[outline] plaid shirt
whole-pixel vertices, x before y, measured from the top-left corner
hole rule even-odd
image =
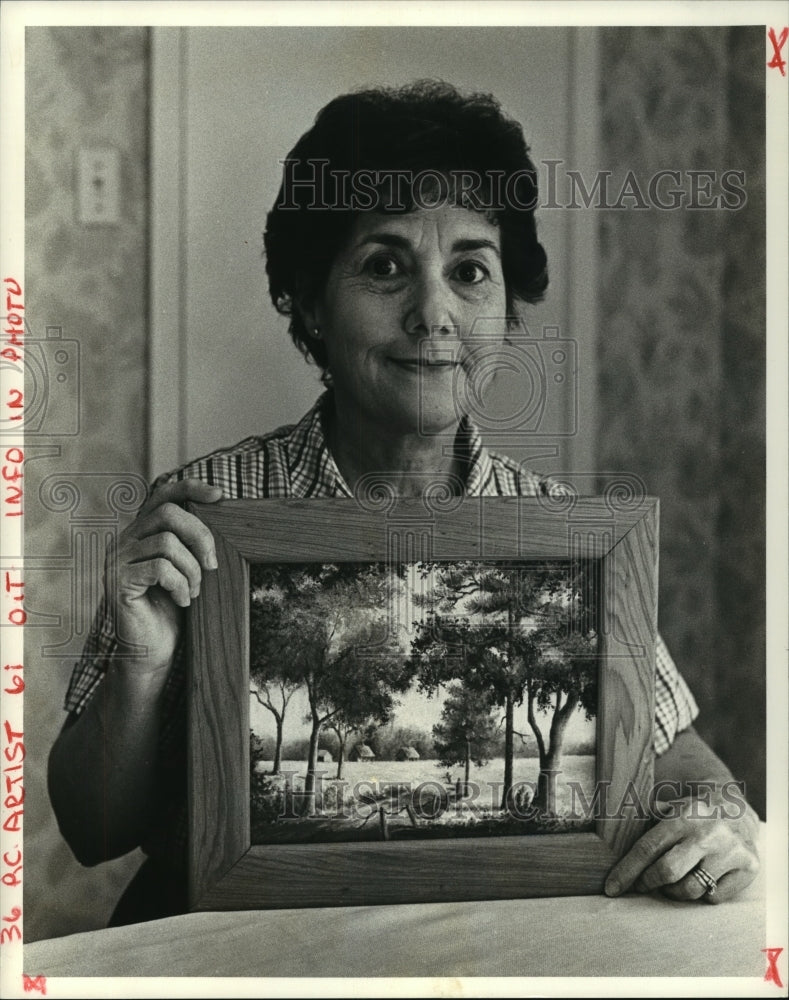
[[[221,487],[226,499],[353,497],[328,449],[324,431],[323,413],[331,398],[327,391],[297,425],[284,426],[263,437],[250,437],[230,448],[221,449],[158,478],[153,485],[192,477]],[[173,848],[182,854],[186,841],[186,822],[184,776],[186,771],[185,643],[180,642],[165,689],[165,721],[161,737],[163,813],[159,831],[142,847],[148,853],[175,859]],[[464,420],[458,435],[459,455],[466,464],[466,494],[470,496],[533,496],[551,493],[551,479],[528,470],[511,459],[486,449],[473,425]],[[698,707],[659,635],[656,646],[656,700],[654,744],[657,755],[666,752],[677,734],[690,725],[698,714]],[[75,666],[65,700],[65,710],[79,715],[94,695],[117,648],[112,621],[102,601],[81,658]]]

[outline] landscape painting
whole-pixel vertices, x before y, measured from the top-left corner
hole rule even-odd
[[[594,560],[507,563],[459,561],[404,564],[338,562],[250,565],[249,695],[250,699],[250,832],[252,845],[526,835],[593,831],[598,697],[598,568]]]

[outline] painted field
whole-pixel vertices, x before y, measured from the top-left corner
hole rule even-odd
[[[352,787],[362,782],[383,785],[408,782],[415,789],[424,782],[437,782],[442,785],[453,784],[463,779],[463,769],[457,766],[452,768],[441,767],[436,760],[412,761],[372,761],[342,762],[342,780]],[[557,777],[557,811],[561,813],[571,808],[571,790],[567,782],[579,782],[588,798],[592,794],[595,777],[595,756],[566,755],[563,760],[561,772]],[[496,758],[481,768],[471,766],[470,781],[479,786],[478,804],[482,807],[490,807],[499,800],[504,768],[503,758]],[[531,782],[536,786],[539,769],[537,758],[515,758],[514,763],[514,778],[516,782]],[[282,761],[281,773],[287,776],[295,789],[302,788],[306,766],[304,761]],[[337,763],[319,763],[318,769],[324,788],[336,778]],[[257,772],[270,773],[272,761],[263,761],[258,765]]]
[[[315,808],[316,814],[309,818],[298,815],[304,781],[304,761],[284,761],[279,776],[266,776],[272,762],[260,762],[254,780],[258,792],[252,794],[252,830],[254,843],[360,839],[441,836],[514,834],[589,829],[588,817],[583,814],[584,797],[591,801],[594,787],[595,757],[567,755],[556,778],[556,816],[549,818],[535,815],[528,809],[538,778],[538,762],[532,758],[517,758],[514,763],[516,801],[521,812],[514,818],[500,811],[503,770],[503,759],[495,759],[482,768],[471,768],[469,787],[462,787],[463,769],[441,767],[436,760],[344,762],[342,780],[336,780],[337,763],[320,763]]]

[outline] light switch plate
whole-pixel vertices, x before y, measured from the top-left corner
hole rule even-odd
[[[120,217],[120,155],[118,149],[110,147],[92,147],[79,150],[78,177],[78,209],[80,222],[84,224],[117,224]]]

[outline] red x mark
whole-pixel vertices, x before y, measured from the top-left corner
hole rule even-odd
[[[766,948],[761,950],[766,954],[768,962],[768,968],[764,977],[765,982],[774,982],[778,988],[782,988],[782,983],[777,965],[778,958],[782,952],[784,948]]]
[[[785,74],[786,61],[781,58],[781,51],[789,36],[789,27],[784,27],[777,39],[774,28],[768,29],[768,37],[773,47],[774,55],[767,64],[768,68],[778,68],[783,76],[787,75]]]

